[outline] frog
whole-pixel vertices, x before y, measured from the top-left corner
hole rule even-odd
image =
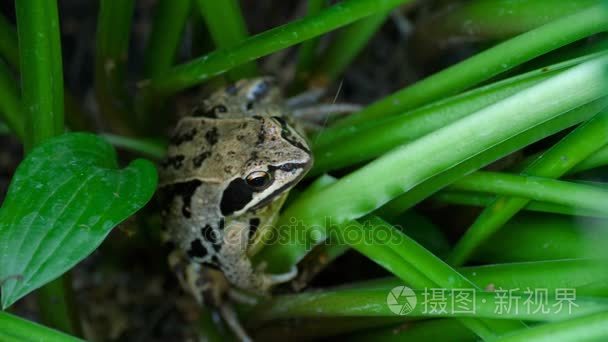
[[[159,191],[162,202],[163,239],[170,245],[169,263],[183,288],[201,304],[219,308],[234,330],[241,330],[234,321],[232,313],[225,310],[227,302],[233,298],[231,289],[236,288],[264,295],[275,285],[293,279],[297,272],[296,268],[285,274],[268,274],[252,265],[250,252],[253,246],[273,225],[290,190],[302,179],[312,166],[313,156],[305,135],[291,116],[279,88],[270,76],[238,81],[221,88],[196,105],[190,114],[180,119],[170,139],[166,157],[159,167]]]

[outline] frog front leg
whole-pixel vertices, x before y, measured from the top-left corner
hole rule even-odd
[[[269,274],[264,272],[265,268],[264,264],[254,268],[247,253],[251,239],[251,226],[248,221],[244,222],[239,220],[235,220],[228,223],[224,230],[224,241],[219,255],[220,267],[230,282],[239,288],[251,291],[259,295],[266,295],[273,286],[278,284],[287,282],[293,279],[297,274],[297,268],[294,268],[288,272],[283,274]]]

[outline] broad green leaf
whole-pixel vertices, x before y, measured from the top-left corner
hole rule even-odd
[[[156,188],[157,176],[155,168],[148,160],[136,160],[124,169],[118,169],[115,151],[105,140],[92,134],[84,133],[70,133],[49,140],[33,150],[19,166],[12,180],[5,200],[0,210],[0,282],[2,293],[2,307],[6,308],[20,298],[64,273],[95,250],[109,233],[111,229],[143,207],[151,198]]]

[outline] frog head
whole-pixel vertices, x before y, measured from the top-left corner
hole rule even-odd
[[[311,168],[313,159],[307,141],[294,129],[280,117],[252,117],[250,122],[251,128],[257,131],[256,140],[245,149],[248,155],[244,156],[243,162],[223,191],[220,206],[220,210],[224,216],[233,215],[239,215],[247,211],[254,211],[270,203],[294,187]]]

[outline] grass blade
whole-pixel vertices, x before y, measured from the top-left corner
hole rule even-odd
[[[429,77],[413,85],[384,98],[367,107],[363,111],[353,114],[335,124],[338,126],[347,125],[397,114],[441,98],[455,94],[527,61],[572,42],[608,29],[608,2],[602,1],[597,5],[560,19],[499,44],[459,63]]]
[[[8,67],[0,60],[0,114],[12,132],[23,142],[25,138],[25,115],[20,97],[20,90],[15,85],[15,81]]]
[[[352,62],[386,20],[391,11],[384,11],[362,19],[340,30],[327,51],[322,56],[319,60],[320,62],[314,70],[310,82],[316,86],[326,86],[337,78]]]
[[[40,0],[16,1],[17,24],[19,40],[22,98],[27,118],[26,133],[28,138],[24,143],[27,151],[50,137],[63,133],[64,126],[64,113],[63,78],[61,48],[59,28],[59,21],[56,1]]]
[[[531,0],[515,1],[493,0],[478,0],[462,3],[437,10],[437,14],[419,23],[418,31],[424,35],[424,39],[433,42],[465,41],[470,42],[499,40],[508,38],[552,21],[556,19],[596,5],[604,0],[576,0],[555,2],[551,0]]]
[[[495,195],[472,192],[448,191],[441,191],[432,197],[431,199],[442,203],[460,205],[480,207],[486,207],[492,205],[496,197]],[[593,212],[567,206],[560,205],[544,202],[532,201],[522,209],[533,211],[548,213],[577,216],[576,215],[603,218],[608,218],[606,214],[599,212]]]
[[[607,214],[608,207],[603,204],[608,203],[608,190],[604,187],[564,181],[534,176],[517,175],[505,173],[478,171],[470,175],[466,176],[449,186],[448,189],[454,190],[480,192],[511,196],[515,197],[526,205],[532,200],[557,204],[568,207],[579,208],[589,211]],[[513,213],[509,206],[504,206],[504,202],[493,206],[489,209],[512,218]],[[518,210],[522,208],[518,205]],[[508,212],[503,214],[503,210]]]
[[[134,0],[101,0],[97,26],[95,58],[95,76],[94,85],[97,102],[102,113],[114,131],[127,135],[131,134],[135,123],[135,118],[131,112],[130,98],[126,92],[126,68],[132,17],[134,8]]]
[[[304,234],[306,241],[323,242],[326,225],[337,224],[358,218],[371,212],[419,184],[460,164],[532,128],[559,117],[567,111],[606,95],[605,83],[608,78],[608,59],[601,57],[570,69],[502,101],[485,108],[435,132],[398,148],[365,166],[345,176],[337,182],[302,200],[296,201],[288,207],[279,220],[278,229],[291,226],[288,221],[294,217],[308,226],[310,235]],[[286,271],[307,252],[307,243],[294,237],[295,244],[287,246],[274,245],[261,252],[259,258],[270,262],[270,267],[277,266],[279,271]],[[566,95],[556,100],[555,92]],[[420,160],[420,156],[434,157]],[[464,135],[470,139],[461,139]]]
[[[318,57],[317,52],[319,38],[313,38],[303,42],[300,47],[298,53],[298,62],[296,68],[296,74],[293,88],[297,91],[299,91],[303,88],[309,88],[305,85],[311,77],[313,67],[314,67]],[[308,0],[307,16],[313,16],[318,14],[323,8],[327,6],[327,0]]]
[[[596,151],[608,143],[608,111],[598,115],[589,122],[574,131],[545,153],[523,171],[522,174],[544,177],[557,178],[563,175],[577,164],[586,159]],[[527,205],[532,197],[523,196],[524,198],[499,197],[487,208],[481,214],[457,244],[454,249],[449,259],[452,264],[459,265],[465,262],[467,257],[472,253],[474,249],[496,231],[520,210]],[[559,182],[544,188],[541,192],[546,195],[558,189],[564,184]],[[559,196],[569,200],[573,194],[562,193]],[[599,212],[603,211],[601,207]],[[569,205],[565,203],[557,203]]]
[[[218,50],[226,50],[237,46],[249,36],[244,18],[237,0],[225,0],[221,1],[211,0],[196,0],[211,36]],[[229,72],[231,80],[236,81],[242,78],[250,78],[257,74],[256,66],[254,62],[250,62],[239,66]]]
[[[407,0],[385,0],[381,2],[374,0],[345,0],[323,11],[317,15],[301,19],[248,38],[228,51],[220,50],[182,65],[176,66],[166,73],[141,84],[155,93],[163,95],[169,95],[189,87],[199,84],[212,77],[216,76],[245,63],[286,48],[353,22],[357,20],[381,11],[390,9],[400,4],[408,2]]]
[[[586,316],[574,318],[554,323],[541,325],[528,329],[524,330],[492,340],[498,342],[525,342],[529,341],[542,342],[552,342],[554,341],[567,342],[599,341],[608,339],[608,312],[604,311]]]
[[[0,311],[0,336],[0,340],[10,342],[38,341],[53,342],[73,342],[84,341],[77,338],[64,334],[60,332],[10,314],[2,311]]]
[[[522,213],[507,223],[504,228],[493,236],[484,244],[480,246],[472,258],[477,262],[489,262],[493,263],[510,262],[522,262],[582,258],[596,258],[605,261],[608,256],[605,246],[608,242],[608,235],[605,228],[606,220],[589,219],[578,217],[572,217],[560,215]],[[601,295],[605,297],[608,292],[604,289]],[[599,284],[607,284],[598,278]]]
[[[191,0],[171,1],[173,0],[160,0],[157,5],[155,16],[153,22],[147,49],[145,67],[147,77],[150,77],[158,75],[170,68],[173,64],[182,36],[183,31],[191,8]]]
[[[12,68],[17,69],[19,68],[20,61],[19,52],[17,48],[18,44],[17,33],[13,26],[4,15],[0,14],[0,54],[8,63]]]

